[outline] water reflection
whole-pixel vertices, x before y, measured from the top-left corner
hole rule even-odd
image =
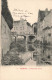
[[[50,47],[44,47],[43,45],[41,46],[42,45],[36,46],[33,45],[35,44],[28,44],[28,51],[34,51],[32,52],[33,56],[33,60],[36,61],[37,65],[52,65],[52,48]]]
[[[18,41],[15,43],[16,42],[11,43],[10,49],[3,57],[2,55],[2,59],[1,62],[2,60],[2,65],[26,65],[28,62],[28,66],[30,64],[31,66],[33,62],[33,65],[52,65],[52,48],[50,47],[46,47],[42,45],[38,45],[38,46],[34,44],[36,43],[28,43],[22,40],[20,40]]]

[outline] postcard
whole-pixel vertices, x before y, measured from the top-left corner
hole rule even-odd
[[[52,80],[51,76],[52,72],[52,0],[1,0],[0,3],[1,1],[0,8],[1,12],[0,19],[1,19],[0,26],[0,71],[1,75],[0,73],[1,80],[22,80],[20,79],[25,80]]]

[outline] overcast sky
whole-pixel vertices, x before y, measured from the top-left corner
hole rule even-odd
[[[27,19],[27,21],[31,23],[31,24],[37,22],[38,14],[39,8],[41,10],[45,10],[47,7],[49,11],[52,7],[52,0],[7,0],[8,2],[8,6],[14,20],[19,20],[21,16],[22,16],[22,17]],[[24,16],[25,16],[26,17],[24,17]]]

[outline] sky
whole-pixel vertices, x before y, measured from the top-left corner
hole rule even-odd
[[[52,9],[52,0],[7,0],[8,2],[8,6],[11,13],[14,21],[19,20],[21,17],[25,19],[30,23],[32,24],[36,22],[37,22],[38,18],[38,13],[39,9],[42,10],[46,10],[44,9],[48,8],[48,10]]]

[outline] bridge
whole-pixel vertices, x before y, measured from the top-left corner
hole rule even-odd
[[[22,36],[21,37],[23,36],[25,41],[26,41],[25,46],[26,44],[26,51],[28,51],[27,42],[28,42],[33,39],[34,41],[35,39],[33,38],[37,37],[35,35],[30,33],[28,34],[18,34],[16,32],[12,33],[12,34],[15,39],[15,43],[18,39],[17,40],[18,36]]]
[[[25,38],[27,42],[31,36],[32,38],[30,39],[33,39],[33,36],[35,38],[36,37],[34,33],[33,34],[29,33],[30,34],[25,34],[21,33],[23,34],[18,34],[15,32],[12,33],[11,31],[11,36],[12,34],[14,38],[15,36],[15,40],[16,40],[18,36],[23,36],[24,38],[24,40]]]

